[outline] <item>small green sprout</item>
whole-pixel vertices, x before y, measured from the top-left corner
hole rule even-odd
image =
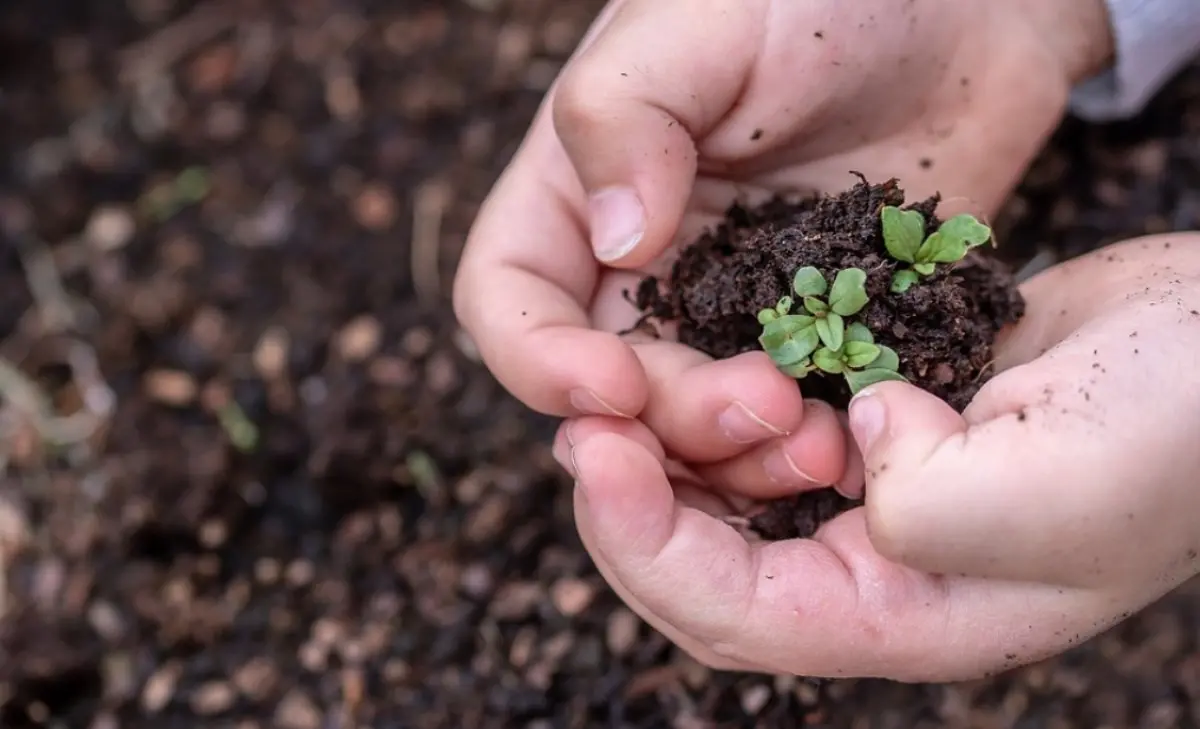
[[[931,276],[937,263],[954,263],[964,258],[969,250],[988,242],[992,235],[991,229],[969,214],[961,214],[944,221],[935,233],[925,236],[925,219],[919,211],[903,210],[894,206],[884,206],[881,213],[883,236],[888,251],[893,258],[911,265],[895,273],[890,290],[895,293],[904,293],[923,276]]]
[[[833,375],[843,375],[854,393],[872,383],[890,379],[905,380],[898,372],[899,360],[894,350],[874,343],[874,337],[866,326],[857,322],[846,324],[844,319],[859,313],[870,300],[865,290],[866,273],[854,267],[840,271],[831,286],[815,267],[805,267],[796,272],[793,282],[793,292],[803,303],[803,313],[791,314],[795,299],[791,296],[782,297],[775,307],[760,310],[757,321],[764,326],[759,342],[778,368],[786,375],[800,379],[817,370]]]
[[[239,406],[236,402],[231,401],[217,411],[217,416],[220,424],[235,448],[244,453],[250,453],[255,450],[259,441],[259,432],[256,426]]]
[[[794,300],[790,295],[782,297],[775,306],[758,312],[758,322],[765,326],[759,342],[779,366],[793,365],[808,357],[822,344],[833,351],[841,348],[845,332],[845,318],[857,313],[870,301],[865,289],[866,273],[860,269],[852,268],[839,271],[831,288],[823,276],[815,267],[803,267],[794,275],[793,292],[802,301],[804,314],[791,314]],[[828,297],[822,300],[827,291]]]

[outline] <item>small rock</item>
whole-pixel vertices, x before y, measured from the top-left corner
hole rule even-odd
[[[202,546],[208,549],[216,549],[225,543],[228,537],[228,528],[226,524],[216,519],[209,519],[202,524],[199,531],[199,540]]]
[[[140,700],[143,710],[150,713],[157,713],[167,706],[174,694],[179,676],[179,668],[173,664],[168,664],[157,671],[149,677],[143,687]]]
[[[129,654],[125,652],[112,652],[104,658],[101,666],[104,688],[104,697],[121,703],[137,694],[138,684],[133,661]]]
[[[475,599],[481,599],[489,593],[494,583],[493,576],[485,564],[471,564],[464,569],[459,580],[460,586],[467,595]]]
[[[23,511],[7,499],[0,499],[0,559],[15,554],[27,546],[31,538],[31,531],[29,523]]]
[[[379,231],[389,228],[395,223],[398,211],[398,206],[395,198],[390,189],[381,184],[370,184],[363,187],[356,196],[354,202],[354,215],[359,224],[370,230]]]
[[[89,725],[89,729],[120,729],[120,725],[117,719],[114,715],[108,713],[104,713],[96,716]]]
[[[741,694],[741,705],[745,713],[752,716],[757,715],[767,704],[771,697],[771,691],[769,687],[763,684],[759,684],[750,687]]]
[[[186,406],[194,401],[198,392],[198,387],[196,382],[190,374],[181,371],[160,369],[147,373],[144,379],[144,386],[149,397],[161,403],[178,407]]]
[[[274,690],[278,680],[278,674],[273,664],[265,658],[255,658],[236,670],[231,677],[234,685],[243,695],[251,699],[260,700]]]
[[[136,233],[136,224],[132,214],[126,209],[121,207],[105,206],[94,211],[84,230],[84,240],[98,250],[104,252],[114,251],[127,245]]]
[[[284,697],[277,706],[274,717],[275,724],[281,729],[320,729],[321,723],[321,716],[319,710],[312,700],[306,695],[295,689]]]
[[[583,612],[592,602],[596,593],[596,589],[591,583],[575,578],[565,578],[556,582],[552,588],[552,599],[555,606],[564,616],[573,617]]]
[[[520,620],[532,614],[543,595],[542,587],[537,582],[512,582],[504,585],[499,589],[489,608],[489,613],[498,620]]]
[[[618,656],[623,656],[631,651],[637,639],[641,623],[637,615],[626,608],[618,608],[609,617],[606,634],[606,644],[610,652]]]
[[[242,135],[246,125],[246,117],[241,107],[226,101],[221,101],[210,105],[205,124],[208,135],[216,141],[231,141]]]
[[[210,681],[196,689],[191,698],[190,705],[197,714],[204,715],[212,715],[222,713],[231,708],[236,700],[236,693],[232,685],[224,681]]]
[[[95,600],[88,609],[87,617],[90,624],[97,633],[108,642],[115,643],[125,633],[125,622],[121,615],[111,603],[101,600]]]
[[[378,350],[382,336],[382,328],[377,319],[369,315],[363,315],[346,324],[339,333],[337,341],[338,350],[343,358],[351,362],[359,362],[368,358]]]
[[[288,332],[278,327],[273,327],[264,332],[257,343],[253,355],[254,366],[264,380],[275,380],[286,374],[288,354],[290,345]]]

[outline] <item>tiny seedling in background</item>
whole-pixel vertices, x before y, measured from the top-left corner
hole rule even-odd
[[[219,423],[236,449],[244,453],[252,453],[257,447],[259,440],[259,432],[257,427],[237,404],[231,401],[217,411],[217,415]]]
[[[938,230],[926,237],[924,232],[926,221],[920,212],[913,210],[906,211],[894,206],[885,206],[881,213],[883,238],[889,254],[898,261],[911,265],[895,273],[890,290],[895,293],[904,293],[923,276],[934,274],[936,264],[957,262],[966,256],[968,251],[989,241],[992,235],[991,229],[969,214],[961,214],[944,221]]]
[[[840,270],[831,286],[815,267],[804,267],[797,271],[793,280],[793,292],[803,303],[803,313],[792,314],[794,299],[790,296],[782,297],[775,307],[761,310],[757,319],[764,329],[758,341],[780,370],[789,376],[800,379],[817,370],[833,375],[844,375],[853,393],[869,384],[887,379],[905,379],[898,374],[899,360],[894,350],[875,344],[873,336],[864,324],[854,322],[847,325],[846,319],[859,313],[870,300],[865,288],[866,274],[859,268]]]
[[[197,165],[182,170],[173,180],[158,185],[145,193],[139,202],[144,212],[159,222],[165,222],[183,210],[204,200],[211,190],[211,182],[208,170]]]

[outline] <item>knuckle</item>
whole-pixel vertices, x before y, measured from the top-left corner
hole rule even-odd
[[[582,62],[564,72],[555,91],[552,113],[554,124],[560,136],[570,136],[574,133],[591,128],[601,123],[607,114],[611,112],[611,96],[606,90],[610,84],[605,76],[590,70],[595,67]]]
[[[904,564],[913,554],[913,535],[904,512],[894,501],[891,490],[884,488],[879,488],[879,484],[872,484],[865,503],[866,511],[867,535],[876,552],[889,561]]]

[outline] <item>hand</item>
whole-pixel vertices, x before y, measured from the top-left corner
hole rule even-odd
[[[555,456],[577,476],[576,517],[585,543],[603,575],[633,609],[701,661],[720,668],[822,676],[871,676],[913,681],[965,680],[1048,657],[1097,634],[1196,574],[1200,565],[1200,491],[1194,482],[1200,466],[1200,380],[1192,372],[1200,341],[1200,233],[1131,240],[1050,269],[1023,286],[1029,313],[998,345],[997,371],[961,416],[939,400],[905,383],[882,383],[861,393],[850,405],[850,423],[865,464],[865,504],[826,523],[812,539],[750,544],[719,518],[730,508],[705,485],[678,475],[669,483],[661,443],[638,422],[596,417],[567,420],[558,436]],[[862,474],[844,482],[848,490],[862,490]]]
[[[469,237],[455,285],[455,311],[497,379],[532,409],[559,416],[592,414],[640,417],[679,458],[719,463],[783,433],[799,439],[803,405],[792,382],[778,376],[764,356],[714,363],[694,350],[669,342],[637,343],[616,336],[637,316],[621,292],[636,285],[638,273],[662,267],[668,248],[717,220],[737,196],[752,202],[771,193],[805,189],[840,190],[852,185],[851,169],[878,180],[897,175],[914,198],[942,190],[993,211],[1064,112],[1069,86],[1103,65],[1111,50],[1102,0],[878,0],[789,2],[762,0],[623,0],[608,6],[552,89],[520,150],[490,195]]]

